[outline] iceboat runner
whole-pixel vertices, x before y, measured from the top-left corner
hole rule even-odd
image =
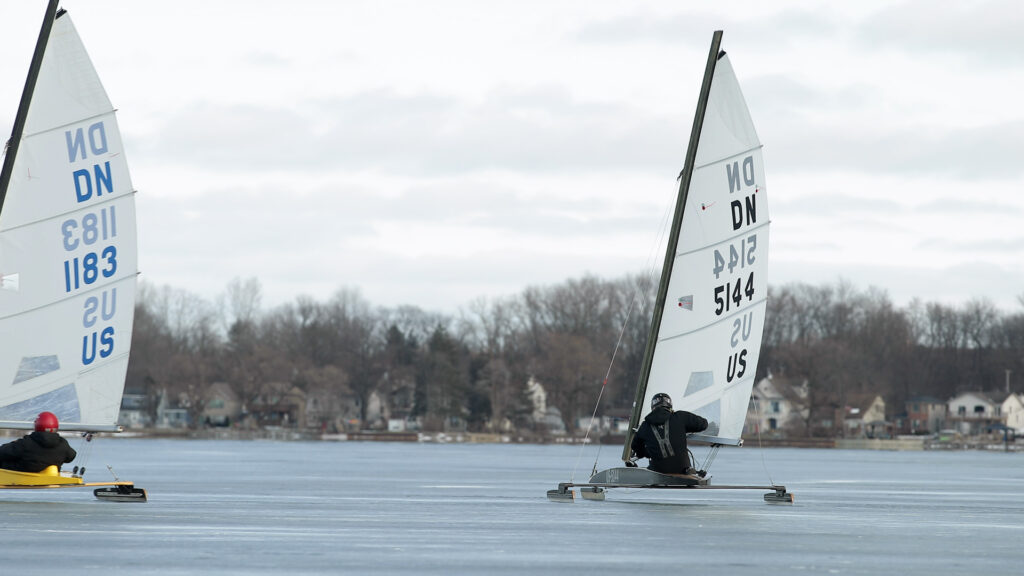
[[[676,400],[676,407],[703,417],[710,423],[704,432],[689,434],[689,442],[711,445],[705,470],[720,446],[739,446],[751,394],[760,350],[766,306],[767,287],[766,278],[769,220],[761,145],[728,57],[721,49],[722,31],[714,32],[683,169],[646,348],[622,455],[624,466],[594,472],[587,482],[565,482],[546,494],[554,501],[572,501],[576,487],[584,498],[602,500],[607,489],[743,489],[770,490],[763,496],[767,502],[792,503],[792,495],[782,485],[714,486],[707,475],[665,474],[636,466],[631,457],[631,442],[656,393],[666,393]]]
[[[49,0],[0,174],[0,429],[33,430],[33,419],[44,410],[59,416],[62,432],[80,432],[88,439],[93,433],[121,431],[117,424],[128,361],[135,301],[137,267],[134,195],[114,110],[67,12],[58,9],[58,0]],[[0,470],[0,489],[44,489],[92,487],[97,498],[118,501],[146,501],[146,492],[125,481],[87,482],[82,478],[85,469],[77,466],[70,472],[60,472],[55,466],[37,473]]]

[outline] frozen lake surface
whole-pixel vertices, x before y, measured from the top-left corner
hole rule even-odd
[[[598,449],[571,446],[100,439],[79,452],[89,451],[87,481],[107,480],[107,463],[121,476],[148,490],[150,501],[144,504],[98,502],[89,491],[0,491],[5,575],[67,571],[79,574],[612,574],[634,573],[739,574],[1018,574],[1024,564],[1024,454],[985,452],[890,452],[794,449],[723,448],[711,470],[715,484],[766,484],[773,480],[796,494],[793,506],[765,504],[760,491],[612,491],[606,501],[548,502],[544,493],[569,479],[579,458],[575,481],[586,481]],[[601,468],[616,465],[620,447],[604,446],[600,454]]]

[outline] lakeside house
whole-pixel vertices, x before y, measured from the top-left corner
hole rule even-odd
[[[954,429],[963,435],[975,435],[984,433],[993,426],[1002,423],[1001,407],[1003,402],[993,399],[1002,395],[995,393],[978,392],[964,392],[949,400],[948,407],[947,428]]]
[[[228,427],[237,422],[242,410],[242,403],[239,397],[232,387],[225,382],[216,382],[209,387],[206,397],[203,415],[204,423],[208,426]]]
[[[135,391],[125,391],[122,397],[121,406],[117,424],[125,428],[146,428],[152,426],[153,420],[150,407],[151,403],[151,399],[148,395]]]
[[[1010,393],[1001,405],[1001,412],[1005,420],[1005,425],[1012,430],[1018,435],[1024,435],[1024,394],[1018,393]]]
[[[809,417],[811,384],[806,380],[769,375],[754,384],[743,430],[745,438],[790,439],[811,437],[834,438],[893,438],[900,435],[935,435],[947,430],[965,436],[980,436],[1007,429],[1011,437],[1024,434],[1024,393],[964,392],[944,402],[932,396],[913,396],[891,411],[881,395],[852,398],[849,406],[819,408],[813,420]],[[286,382],[263,386],[260,394],[243,401],[229,382],[212,383],[197,414],[184,395],[163,390],[153,398],[137,390],[128,390],[123,396],[119,424],[129,429],[167,429],[195,427],[284,428],[315,433],[355,432],[369,429],[392,432],[432,430],[411,414],[414,401],[413,388],[396,380],[391,387],[370,393],[365,411],[366,423],[361,420],[361,401],[347,386],[312,386],[307,390]],[[527,422],[531,425],[530,432],[546,436],[565,436],[569,433],[559,407],[549,404],[545,388],[534,378],[529,378],[524,396]],[[578,416],[573,427],[581,433],[588,430],[595,436],[620,436],[626,434],[629,414],[610,411],[591,420],[589,416]],[[507,417],[489,431],[517,432]]]
[[[754,385],[749,403],[743,431],[744,436],[762,435],[769,438],[780,437],[799,431],[804,431],[807,418],[808,381],[804,379],[798,381],[769,374]]]
[[[889,438],[893,436],[893,426],[886,418],[886,403],[881,396],[876,395],[865,407],[849,406],[844,408],[843,419],[843,436],[849,438]]]
[[[944,429],[947,416],[947,403],[931,396],[916,396],[909,399],[905,404],[906,414],[903,431],[912,435],[937,433]]]
[[[187,406],[181,398],[162,390],[157,401],[155,427],[160,428],[184,428],[188,426],[189,418]]]

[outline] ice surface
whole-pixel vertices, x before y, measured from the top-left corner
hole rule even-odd
[[[105,465],[150,491],[148,504],[120,504],[96,501],[89,491],[0,491],[5,575],[73,570],[73,574],[654,574],[995,574],[1016,572],[1024,560],[1024,454],[969,452],[886,452],[792,449],[723,448],[711,470],[714,484],[752,484],[783,483],[797,496],[794,506],[765,505],[760,491],[613,491],[605,502],[554,503],[544,493],[569,479],[581,450],[573,446],[102,439],[88,446],[71,443],[88,459],[86,481],[110,480]],[[574,480],[586,481],[597,448],[585,448]],[[618,446],[602,448],[600,467],[617,465]]]

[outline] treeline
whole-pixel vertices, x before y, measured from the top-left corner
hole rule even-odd
[[[261,288],[257,279],[234,280],[213,303],[180,289],[140,285],[127,387],[154,398],[165,391],[188,408],[192,423],[200,423],[212,383],[225,382],[246,406],[264,405],[281,398],[283,389],[295,387],[319,401],[318,419],[340,418],[354,407],[359,427],[381,425],[368,418],[374,398],[380,404],[372,413],[417,419],[425,430],[465,429],[482,432],[509,425],[522,432],[536,428],[526,386],[531,376],[544,385],[548,406],[557,407],[570,434],[579,418],[590,416],[600,393],[599,415],[627,416],[646,341],[655,283],[641,275],[609,280],[588,276],[552,286],[532,287],[515,296],[495,300],[477,299],[453,314],[434,313],[411,306],[377,308],[352,289],[342,289],[324,303],[305,296],[265,312],[261,307]],[[837,407],[857,403],[867,396],[882,395],[890,408],[915,395],[931,395],[944,400],[958,391],[1002,388],[1008,369],[1019,378],[1024,375],[1024,312],[1002,312],[983,299],[960,306],[915,302],[902,309],[895,307],[884,292],[841,283],[822,286],[798,284],[771,288],[758,378],[770,373],[809,381],[809,414],[803,433],[816,434],[812,423]]]
[[[960,392],[977,391],[1005,394],[1007,387],[1019,393],[1021,386],[1012,384],[1024,376],[1024,311],[999,311],[988,299],[973,299],[959,307],[916,301],[901,309],[893,306],[885,293],[872,288],[862,292],[845,281],[829,286],[790,285],[770,291],[760,369],[809,381],[808,415],[802,430],[790,430],[819,436],[827,431],[815,429],[815,423],[831,417],[837,407],[863,406],[876,395],[883,396],[891,416],[903,411],[907,399],[917,396],[931,396],[943,402]],[[1024,294],[1018,299],[1024,305]]]

